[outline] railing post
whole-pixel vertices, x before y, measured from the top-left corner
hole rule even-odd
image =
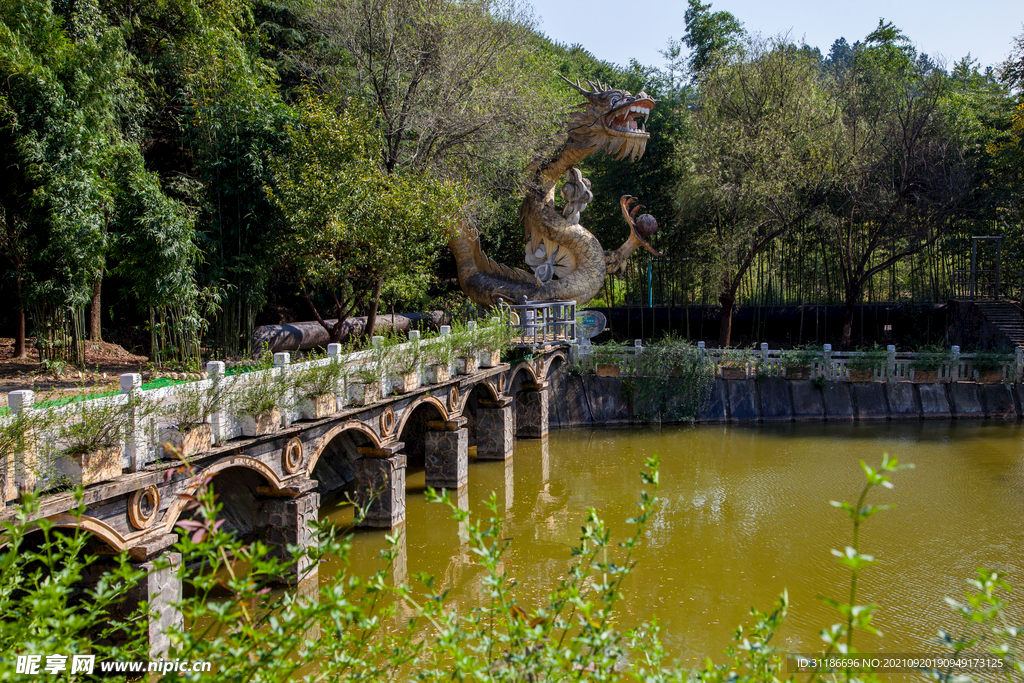
[[[141,373],[127,373],[119,375],[120,394],[127,396],[126,411],[126,432],[124,436],[125,446],[125,451],[122,457],[122,469],[126,469],[130,472],[138,472],[144,470],[147,463],[147,445],[144,440],[135,402],[141,399]]]
[[[336,382],[335,389],[336,405],[339,409],[344,406],[346,395],[344,383],[346,378],[339,376]],[[342,346],[338,343],[332,343],[327,345],[327,351],[330,362],[341,364],[343,361],[341,357]],[[338,374],[343,375],[344,371]]]
[[[895,381],[896,377],[895,358],[895,345],[887,345],[887,349],[888,359],[886,373],[887,371],[887,381]]]
[[[768,363],[769,355],[769,345],[765,342],[760,343],[761,361],[764,372],[769,376],[771,376],[770,367]]]
[[[38,440],[34,429],[28,429],[22,435],[22,450],[9,456],[10,460],[6,464],[7,475],[5,489],[2,493],[7,501],[14,500],[18,492],[25,493],[30,492],[35,489],[37,477],[38,453]],[[24,413],[27,418],[34,409],[34,390],[18,390],[8,393],[8,405],[13,416],[17,417]]]
[[[1014,383],[1022,381],[1022,372],[1024,372],[1024,349],[1017,347],[1015,349],[1014,376],[1012,380]]]
[[[832,359],[832,344],[824,344],[823,349],[824,363],[823,374],[826,379],[836,379],[836,374]]]
[[[211,391],[215,392],[219,392],[221,388],[219,384],[225,381],[225,363],[221,361],[211,361],[206,364],[207,376],[211,383]],[[218,445],[222,444],[224,440],[223,432],[224,424],[224,418],[223,405],[221,408],[210,415],[211,429],[213,436],[214,443]]]
[[[288,367],[291,362],[289,352],[278,352],[273,355],[275,370],[274,369],[275,377],[278,381],[287,382]],[[287,428],[292,423],[292,416],[291,412],[293,403],[291,388],[287,388],[282,395],[283,406],[280,406],[281,426]]]
[[[960,356],[961,350],[958,345],[953,345],[951,348],[951,366],[949,380],[950,382],[959,381],[960,379]]]

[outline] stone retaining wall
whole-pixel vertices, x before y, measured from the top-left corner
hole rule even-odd
[[[827,382],[822,389],[807,381],[768,378],[760,380],[716,380],[708,406],[697,421],[705,423],[732,423],[810,421],[952,419],[1017,419],[1023,415],[1024,385],[960,383],[915,384],[904,382],[885,383],[867,382]],[[622,379],[554,373],[550,383],[549,422],[552,427],[594,424],[627,424],[645,422],[636,418]]]

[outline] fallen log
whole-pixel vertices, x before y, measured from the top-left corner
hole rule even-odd
[[[326,347],[331,340],[326,329],[317,320],[276,325],[267,325],[257,328],[253,335],[253,352],[258,355],[263,352],[264,346],[273,353]],[[442,324],[447,324],[448,316],[444,311],[432,311],[425,313],[406,313],[393,315],[380,315],[376,317],[375,334],[386,334],[392,331],[407,332],[412,329],[435,330]],[[340,342],[344,342],[352,338],[361,336],[366,332],[367,316],[347,318],[342,324]],[[331,326],[336,323],[336,319],[324,321]]]

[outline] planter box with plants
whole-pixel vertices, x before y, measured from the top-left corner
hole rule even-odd
[[[337,393],[344,374],[344,365],[337,359],[331,359],[327,362],[305,368],[292,376],[292,386],[302,420],[318,420],[333,415],[338,409]]]
[[[405,342],[399,337],[394,337],[394,347],[389,364],[389,382],[394,392],[400,394],[410,393],[420,388],[421,384],[420,373],[422,358],[418,341],[410,342],[408,348],[400,348],[400,344]]]
[[[66,417],[71,421],[59,429],[58,442],[63,449],[54,460],[56,474],[73,486],[85,486],[117,478],[122,473],[121,458],[121,443],[128,425],[129,406],[101,400],[95,401],[83,401]]]
[[[180,457],[187,458],[209,450],[212,444],[212,426],[207,422],[211,415],[223,408],[226,383],[218,382],[205,389],[199,383],[180,385],[172,395],[166,396],[157,408],[158,414],[169,422],[159,430],[160,449],[164,458],[174,455],[163,446],[166,444],[174,449]]]
[[[858,355],[850,357],[845,364],[848,374],[848,380],[852,382],[866,382],[875,381],[877,372],[877,379],[884,380],[886,376],[885,369],[888,362],[888,352],[882,349],[873,348],[862,352]]]
[[[269,370],[264,370],[254,377],[248,377],[244,374],[235,376],[233,384],[231,406],[236,415],[242,434],[248,437],[261,436],[275,432],[280,428],[281,414],[281,407],[288,389],[288,381]]]
[[[992,351],[980,351],[973,354],[971,366],[976,372],[977,383],[986,384],[996,384],[1003,382],[1003,365],[1015,361],[1012,353]]]
[[[492,368],[500,365],[502,353],[511,347],[511,326],[502,317],[495,317],[477,329],[477,339],[481,349],[479,353],[479,366],[483,368]]]
[[[721,349],[719,357],[719,366],[720,376],[724,379],[747,379],[747,371],[750,355],[747,350],[739,349]]]
[[[948,352],[935,349],[918,351],[911,362],[912,374],[912,382],[917,383],[934,383],[938,381],[940,369],[950,363],[951,357]]]
[[[379,380],[379,372],[374,368],[362,368],[354,372],[348,382],[346,396],[349,404],[357,406],[365,406],[373,404],[381,399],[382,391],[381,384]]]
[[[622,377],[622,363],[625,353],[625,344],[610,341],[605,343],[590,347],[590,353],[586,356],[589,366],[597,377]]]
[[[821,349],[804,347],[783,351],[780,355],[780,360],[785,372],[785,378],[793,380],[809,380],[813,372],[814,364],[823,360],[823,355]]]

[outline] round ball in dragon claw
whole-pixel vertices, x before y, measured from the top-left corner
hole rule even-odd
[[[650,214],[641,214],[635,221],[635,230],[642,236],[647,237],[652,235],[658,230],[658,224],[656,219]]]

